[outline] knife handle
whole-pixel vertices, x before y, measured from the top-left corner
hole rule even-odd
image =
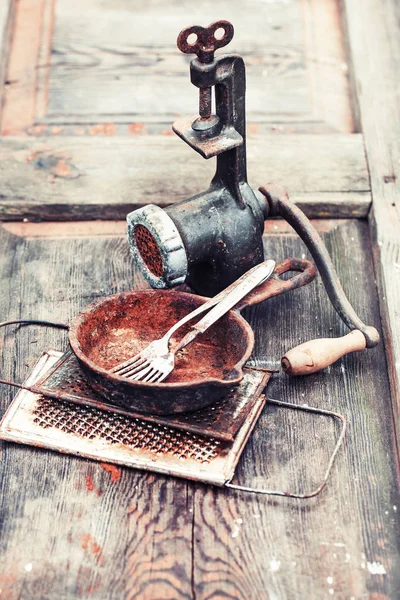
[[[300,345],[290,350],[282,357],[281,362],[282,367],[285,373],[289,375],[305,375],[317,372],[329,366],[345,355],[351,352],[364,350],[366,347],[366,339],[363,333],[358,330],[353,330],[348,334],[339,338],[324,338],[311,340]]]

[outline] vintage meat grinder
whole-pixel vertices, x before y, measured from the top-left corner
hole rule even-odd
[[[165,209],[149,204],[127,215],[129,244],[135,261],[151,286],[155,288],[171,288],[185,282],[201,295],[212,296],[264,259],[262,238],[265,218],[282,217],[292,226],[305,243],[314,259],[331,302],[346,325],[353,331],[339,340],[307,342],[284,357],[282,365],[288,372],[297,373],[315,372],[350,351],[373,347],[379,342],[379,335],[375,328],[364,324],[358,317],[345,295],[329,255],[319,235],[303,212],[290,201],[284,190],[274,185],[266,185],[256,192],[247,183],[245,109],[245,67],[243,59],[237,54],[214,57],[215,50],[228,44],[233,36],[233,25],[222,19],[205,28],[198,26],[187,27],[178,35],[177,46],[184,53],[198,55],[190,64],[191,81],[199,90],[199,115],[180,119],[172,125],[175,133],[206,159],[217,157],[216,172],[208,189]],[[216,114],[212,114],[212,89],[215,93]]]
[[[87,307],[69,324],[27,320],[7,321],[0,324],[37,324],[63,328],[69,331],[70,351],[64,353],[52,351],[44,352],[25,385],[6,380],[0,381],[24,390],[15,399],[0,425],[0,438],[40,446],[104,461],[201,481],[247,492],[304,499],[316,496],[324,489],[335,457],[344,437],[346,425],[343,415],[330,411],[269,399],[270,404],[337,418],[342,422],[342,429],[322,482],[316,489],[308,493],[253,488],[232,483],[236,465],[266,400],[264,390],[272,371],[244,367],[254,342],[248,323],[240,326],[238,313],[234,311],[229,322],[236,344],[226,345],[225,355],[219,342],[229,328],[223,327],[201,351],[202,363],[195,354],[191,364],[188,355],[175,381],[156,383],[129,380],[110,371],[116,359],[121,362],[121,347],[137,349],[149,335],[164,334],[168,320],[170,325],[202,303],[203,299],[190,294],[149,290],[130,290],[98,300]],[[154,205],[148,205],[128,215],[128,236],[134,258],[150,284],[156,288],[171,288],[185,282],[202,295],[214,295],[264,259],[262,238],[265,218],[279,216],[289,222],[307,245],[317,265],[332,304],[352,332],[339,340],[315,340],[289,351],[283,359],[283,368],[291,374],[315,372],[349,351],[377,345],[379,338],[378,331],[362,323],[346,298],[325,246],[307,218],[288,198],[285,192],[271,185],[253,191],[247,182],[245,134],[245,69],[243,59],[235,54],[214,58],[214,51],[232,40],[233,26],[226,21],[219,21],[206,28],[196,26],[183,30],[178,37],[178,46],[183,52],[198,54],[191,64],[191,79],[200,92],[200,116],[180,120],[173,125],[175,132],[205,158],[217,157],[216,174],[207,190],[164,210]],[[298,259],[288,259],[279,264],[264,288],[264,299],[311,281],[315,273],[312,264]],[[278,280],[287,267],[304,272],[287,281]],[[212,114],[212,92],[215,88],[216,114]],[[308,263],[309,273],[299,267],[299,262]],[[250,304],[248,295],[242,307]]]

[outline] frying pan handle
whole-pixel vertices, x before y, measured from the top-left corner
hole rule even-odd
[[[307,260],[296,258],[288,258],[277,264],[271,278],[248,294],[235,308],[238,312],[247,307],[258,304],[272,297],[285,293],[303,286],[313,281],[316,275],[316,270],[313,264]],[[286,280],[281,279],[279,276],[288,271],[294,271],[298,273]]]

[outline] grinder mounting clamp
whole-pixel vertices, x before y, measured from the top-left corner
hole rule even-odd
[[[198,26],[187,27],[178,35],[177,44],[181,52],[197,54],[190,66],[191,81],[199,90],[199,115],[178,120],[173,126],[175,133],[206,159],[216,156],[216,172],[208,189],[192,197],[164,209],[154,205],[147,205],[127,215],[129,243],[134,259],[153,288],[170,288],[185,282],[201,295],[212,296],[226,287],[248,270],[264,260],[262,237],[265,218],[279,216],[290,223],[307,246],[315,261],[332,304],[346,325],[363,333],[367,347],[374,347],[379,342],[379,335],[375,328],[365,325],[358,317],[345,295],[329,255],[319,235],[303,212],[289,200],[284,190],[272,185],[264,186],[256,193],[247,182],[245,109],[245,67],[243,59],[237,54],[214,57],[215,50],[226,45],[233,37],[233,27],[228,21],[220,20],[205,28]],[[212,89],[215,93],[216,115],[212,114]]]

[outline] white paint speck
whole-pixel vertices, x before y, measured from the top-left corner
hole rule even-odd
[[[360,565],[362,569],[365,569],[366,566],[364,561],[360,563],[362,564]]]
[[[393,507],[393,511],[397,512],[395,511],[397,511],[397,507],[395,504]]]
[[[346,553],[345,556],[345,563],[349,563],[350,561],[351,555],[348,553]]]
[[[334,546],[337,547],[345,547],[345,544],[343,543],[334,543]]]
[[[329,576],[327,578],[327,583],[331,585],[332,585],[333,581],[333,577]]]
[[[243,522],[244,521],[240,518],[234,520],[234,523],[231,536],[233,538],[239,537],[238,536],[240,532],[240,528]]]
[[[328,590],[330,595],[333,595],[334,593],[334,589],[333,588],[329,588],[329,590]]]
[[[306,255],[303,253],[301,256],[302,259],[305,259]]]
[[[270,564],[270,569],[272,572],[276,572],[280,569],[281,563],[279,560],[272,559],[269,564]]]
[[[33,564],[32,566],[32,563],[29,563],[24,566],[26,572],[31,572]]]
[[[377,562],[367,562],[367,567],[369,572],[374,575],[385,575],[386,571],[384,567],[381,563]]]

